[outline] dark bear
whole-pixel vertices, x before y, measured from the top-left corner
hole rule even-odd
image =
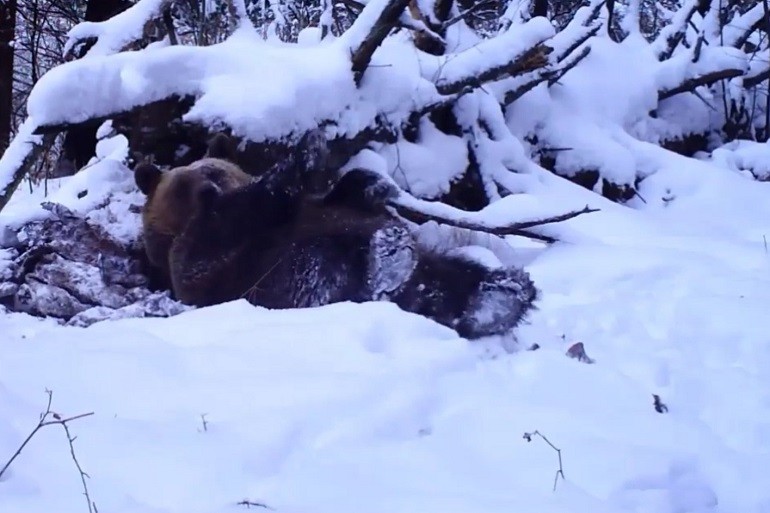
[[[453,328],[462,336],[470,339],[507,332],[514,328],[532,307],[538,293],[526,272],[515,268],[491,269],[469,259],[426,250],[418,244],[406,223],[388,209],[388,202],[400,194],[396,187],[379,174],[361,168],[348,171],[333,183],[330,191],[317,194],[317,183],[326,183],[323,166],[303,157],[277,172],[236,187],[223,186],[203,173],[195,173],[191,166],[171,176],[195,174],[193,190],[178,194],[163,173],[149,165],[140,171],[146,181],[156,186],[142,189],[149,195],[146,209],[152,214],[165,195],[184,199],[185,226],[175,232],[167,258],[174,294],[184,302],[201,307],[240,298],[267,308],[304,308],[345,301],[360,302],[376,300],[392,301],[402,309],[422,315]],[[298,146],[305,156],[322,156],[324,138],[310,135]],[[146,215],[145,222],[153,222],[153,215]]]
[[[182,232],[187,222],[197,210],[198,190],[203,185],[215,185],[225,192],[247,184],[254,179],[229,160],[232,154],[229,143],[224,136],[220,134],[211,139],[207,154],[204,158],[194,162],[188,166],[179,167],[160,173],[157,167],[148,163],[141,163],[134,170],[135,181],[140,191],[146,195],[147,199],[142,210],[142,237],[146,255],[154,275],[158,277],[158,281],[170,286],[170,271],[168,265],[168,255],[174,238]]]

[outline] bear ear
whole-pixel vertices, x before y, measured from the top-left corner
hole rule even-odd
[[[148,196],[154,192],[161,180],[162,174],[161,170],[154,164],[147,162],[143,162],[135,167],[134,172],[135,181],[141,192]]]
[[[211,137],[208,142],[208,147],[206,157],[227,160],[234,162],[235,160],[235,152],[233,140],[227,135],[221,132]]]

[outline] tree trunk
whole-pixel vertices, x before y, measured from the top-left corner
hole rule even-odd
[[[96,133],[99,127],[99,123],[85,123],[69,130],[66,134],[63,142],[62,151],[52,176],[57,177],[70,176],[83,167],[95,155],[96,139]],[[125,10],[133,4],[127,0],[89,0],[86,8],[85,21],[96,22],[105,21]]]
[[[0,0],[0,156],[5,151],[11,139],[12,121],[12,103],[14,56],[13,39],[14,41],[17,0]]]

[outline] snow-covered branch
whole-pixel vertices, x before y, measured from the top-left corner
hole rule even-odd
[[[663,100],[682,93],[693,91],[699,87],[706,85],[710,85],[722,80],[734,78],[743,74],[743,71],[739,69],[722,69],[689,78],[676,87],[669,89],[665,89],[658,92],[658,99]]]
[[[144,37],[147,24],[161,17],[164,10],[168,7],[172,0],[140,0],[126,10],[103,22],[82,22],[71,29],[68,34],[68,39],[63,49],[65,58],[71,58],[81,47],[93,44],[85,53],[84,57],[101,56],[118,53],[128,45]]]
[[[765,16],[765,8],[762,2],[757,2],[757,4],[745,13],[739,16],[735,16],[724,29],[724,45],[731,46],[737,48],[741,48],[746,42],[754,31],[759,28]]]
[[[391,204],[401,216],[410,221],[420,224],[432,221],[437,223],[478,232],[487,233],[499,236],[516,235],[547,242],[557,242],[554,238],[530,231],[531,229],[548,224],[563,222],[572,219],[581,215],[598,211],[587,206],[580,210],[565,213],[541,218],[530,219],[526,221],[494,223],[484,218],[483,214],[466,212],[446,205],[408,197],[406,200],[402,198],[395,200]]]
[[[583,25],[582,20],[576,19],[567,27],[552,38],[548,40],[548,46],[554,50],[550,60],[554,65],[536,70],[523,75],[514,80],[508,82],[506,90],[503,96],[503,105],[509,105],[540,84],[547,81],[551,86],[569,71],[577,66],[590,52],[590,46],[584,44],[600,30],[601,25],[596,23],[587,26]],[[578,48],[582,48],[576,54],[572,55]]]
[[[661,63],[659,71],[659,84],[658,99],[662,100],[681,93],[694,90],[698,87],[712,84],[720,80],[738,77],[744,74],[748,68],[747,56],[741,51],[733,48],[725,47],[703,47],[701,48],[693,48],[689,53],[682,53]],[[697,51],[700,55],[698,62],[692,62],[692,55]]]
[[[682,7],[678,10],[668,26],[664,27],[654,42],[653,46],[660,61],[662,61],[670,58],[685,36],[689,25],[698,8],[700,0],[687,0]]]
[[[442,57],[439,64],[440,75],[436,81],[436,87],[440,94],[456,94],[467,87],[479,87],[485,83],[507,77],[515,77],[547,66],[552,48],[542,43],[554,35],[554,29],[546,19],[537,18],[521,26],[515,26],[503,35],[487,40],[461,53]]]
[[[744,77],[743,82],[744,88],[749,89],[755,87],[764,81],[770,79],[770,65],[766,65],[764,69],[749,76]]]
[[[380,46],[389,33],[398,23],[404,11],[410,0],[373,0],[366,5],[352,26],[345,34],[351,53],[352,68],[356,84],[360,84],[362,77],[368,66],[376,49]]]

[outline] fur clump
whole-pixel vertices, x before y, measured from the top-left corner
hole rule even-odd
[[[537,298],[537,290],[526,272],[517,268],[490,269],[470,259],[434,251],[420,245],[404,221],[387,209],[387,203],[401,193],[389,180],[370,170],[354,169],[331,181],[324,164],[326,155],[325,138],[313,132],[299,142],[295,161],[256,180],[211,148],[208,157],[189,166],[164,172],[148,163],[136,171],[137,184],[147,196],[143,219],[148,258],[167,275],[174,294],[183,302],[201,307],[240,298],[267,308],[304,308],[344,301],[362,302],[376,300],[392,301],[402,309],[428,317],[470,338],[506,333],[520,323]]]

